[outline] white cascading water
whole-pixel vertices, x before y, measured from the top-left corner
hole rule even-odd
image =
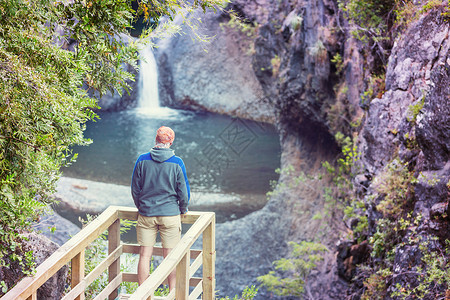
[[[140,61],[140,72],[138,84],[139,89],[138,108],[139,112],[147,115],[158,116],[170,116],[177,112],[167,107],[161,107],[159,102],[158,79],[157,64],[151,46],[149,46],[139,52],[143,58]]]

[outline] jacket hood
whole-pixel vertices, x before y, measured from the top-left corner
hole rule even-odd
[[[155,147],[150,150],[150,153],[152,160],[159,162],[163,162],[175,155],[174,150],[173,150],[169,148],[157,148]]]

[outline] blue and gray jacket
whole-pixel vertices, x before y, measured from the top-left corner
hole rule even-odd
[[[163,148],[152,148],[149,153],[142,154],[136,162],[132,176],[131,191],[134,202],[141,215],[148,216],[172,216],[187,212],[187,208],[190,197],[190,188],[184,163],[180,157],[175,156],[173,149]]]

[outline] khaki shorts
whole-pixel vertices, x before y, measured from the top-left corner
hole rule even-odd
[[[163,216],[149,217],[143,216],[139,214],[136,227],[137,237],[138,244],[142,246],[149,246],[153,247],[156,242],[156,238],[158,230],[160,233],[163,248],[174,248],[181,238],[181,220],[180,215],[170,216]]]

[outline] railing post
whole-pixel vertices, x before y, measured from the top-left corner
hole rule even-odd
[[[176,268],[176,294],[175,298],[178,299],[188,299],[189,295],[189,281],[190,273],[189,269],[190,265],[190,251],[187,251],[181,260],[178,264]]]
[[[120,219],[117,219],[108,229],[108,254],[111,254],[114,250],[120,246]],[[120,272],[120,256],[116,261],[111,264],[108,269],[108,282],[111,282]],[[118,296],[118,289],[116,289],[109,295],[108,299],[113,300]]]
[[[203,295],[202,299],[209,300],[215,299],[215,243],[215,215],[213,215],[211,222],[208,226],[203,233]]]
[[[71,263],[71,288],[73,288],[79,283],[83,280],[84,276],[85,268],[85,253],[84,249],[74,257],[72,258]],[[80,295],[75,298],[75,300],[84,300],[85,298],[84,293],[81,293]]]

